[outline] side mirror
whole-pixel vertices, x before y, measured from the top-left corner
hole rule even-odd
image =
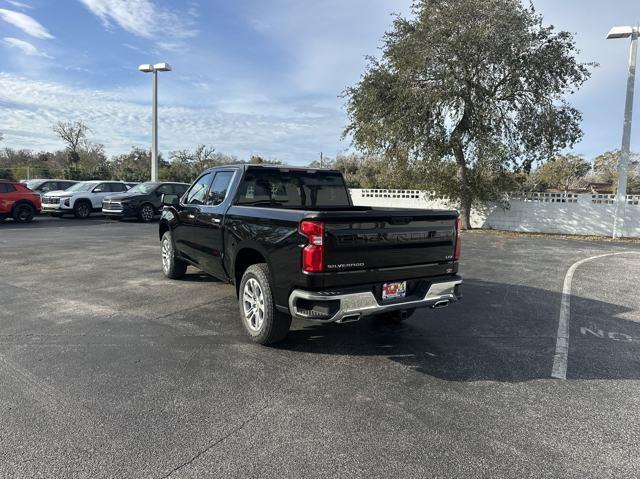
[[[162,194],[162,198],[161,201],[164,206],[178,206],[179,204],[179,199],[177,195],[173,194]]]

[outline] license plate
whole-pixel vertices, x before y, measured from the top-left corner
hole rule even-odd
[[[384,283],[382,289],[382,299],[384,300],[402,298],[406,297],[406,281],[402,281],[404,282]]]

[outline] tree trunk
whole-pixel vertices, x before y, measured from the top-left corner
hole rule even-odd
[[[470,217],[473,197],[467,173],[467,167],[462,147],[459,144],[454,147],[454,154],[458,168],[457,175],[460,186],[460,212],[462,229],[468,230],[472,229]]]

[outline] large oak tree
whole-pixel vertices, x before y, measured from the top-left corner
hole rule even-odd
[[[533,162],[551,158],[581,138],[581,114],[567,103],[565,98],[589,78],[589,64],[579,63],[575,57],[577,52],[572,34],[545,25],[532,6],[525,7],[517,0],[419,0],[414,3],[412,18],[396,17],[390,31],[384,35],[381,59],[370,58],[367,68],[359,83],[345,91],[349,123],[344,134],[352,137],[355,146],[370,153],[384,154],[392,161],[426,162],[426,171],[456,172],[448,181],[436,180],[436,188],[459,202],[464,228],[470,227],[470,211],[474,201],[486,201],[506,186],[505,173],[514,168],[529,169]]]

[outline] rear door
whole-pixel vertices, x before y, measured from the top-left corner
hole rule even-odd
[[[15,192],[15,188],[12,184],[0,182],[0,213],[9,213],[12,207],[15,200],[11,194]]]
[[[90,196],[90,200],[92,204],[92,209],[102,209],[102,202],[105,197],[110,195],[113,191],[111,187],[111,183],[105,182],[104,183],[100,183],[94,187]]]
[[[326,241],[325,264],[325,271],[342,271],[377,268],[394,268],[452,261],[455,243],[455,212],[427,212],[389,209],[372,211],[362,215],[362,219],[354,220],[336,218],[325,220]]]

